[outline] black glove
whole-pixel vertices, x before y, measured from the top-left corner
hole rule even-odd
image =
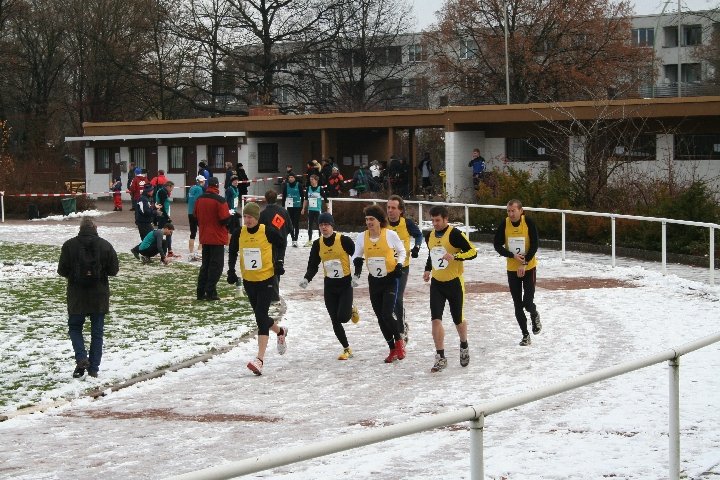
[[[284,262],[282,261],[278,261],[275,266],[275,274],[278,275],[283,275],[285,272],[284,266]]]
[[[420,247],[418,244],[411,249],[411,257],[414,258],[418,258],[419,254]]]
[[[353,260],[354,268],[354,276],[359,278],[362,272],[362,271],[364,260],[363,258],[359,257],[358,257]]]
[[[232,285],[237,284],[239,280],[239,279],[235,271],[236,270],[229,270],[227,273],[227,282]]]
[[[403,274],[403,265],[398,263],[395,268],[392,274],[395,278],[401,278]]]

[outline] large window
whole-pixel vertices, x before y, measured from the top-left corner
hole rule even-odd
[[[269,173],[278,172],[278,143],[258,143],[258,173]]]
[[[130,149],[130,155],[131,161],[135,163],[136,167],[143,169],[148,169],[147,156],[147,149],[143,147],[135,147]]]
[[[112,149],[108,148],[95,148],[95,173],[110,173],[112,163],[115,159],[113,155]]]
[[[680,135],[674,135],[675,158],[679,160],[720,160],[720,134],[710,134]]]
[[[702,44],[702,25],[683,25],[682,31],[683,33],[683,45],[688,46],[697,46]]]
[[[624,141],[621,139],[615,143],[621,143],[615,146],[614,153],[617,156],[624,157],[624,160],[654,160],[656,157],[656,135],[652,134],[642,134]]]
[[[697,82],[701,81],[701,63],[683,63],[681,70],[681,79],[683,83]],[[676,83],[678,78],[677,69],[677,64],[670,64],[668,65],[664,65],[664,75],[667,80],[672,83]]]
[[[419,44],[408,45],[409,53],[409,62],[422,62],[427,61],[427,54],[423,44]]]
[[[546,141],[534,138],[506,138],[506,156],[509,161],[530,161],[551,160],[547,156],[551,150]]]
[[[424,77],[417,77],[408,79],[408,92],[411,96],[423,98],[427,96],[428,92],[428,80]]]
[[[678,29],[677,25],[672,27],[664,27],[663,32],[664,38],[663,47],[670,48],[678,46]]]
[[[638,28],[636,29],[632,29],[632,42],[633,46],[645,47],[654,46],[654,28]]]
[[[476,44],[474,40],[470,39],[466,39],[461,42],[459,53],[459,57],[462,59],[470,59],[475,56],[476,48]]]
[[[212,171],[225,171],[225,147],[221,145],[212,145],[208,147],[209,156],[208,161],[209,166]]]
[[[181,146],[170,146],[169,149],[169,172],[186,172],[186,157],[185,148]]]

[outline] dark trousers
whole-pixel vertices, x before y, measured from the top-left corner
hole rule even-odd
[[[346,349],[349,345],[343,324],[348,322],[351,318],[352,314],[353,294],[353,290],[349,282],[338,285],[325,280],[324,287],[324,295],[325,305],[331,320],[334,332],[341,345]]]
[[[171,219],[163,212],[163,215],[157,217],[157,225],[159,229],[163,228],[165,224],[170,223],[171,223]],[[166,239],[167,244],[166,251],[172,251],[172,236],[167,236]]]
[[[142,242],[147,234],[154,230],[153,225],[150,223],[136,223],[139,233],[141,241]]]
[[[301,208],[297,207],[292,207],[287,209],[293,226],[291,233],[291,237],[292,241],[297,241],[299,235],[300,225],[300,216]]]
[[[518,277],[516,271],[507,271],[509,289],[513,300],[516,319],[524,336],[529,335],[525,310],[534,315],[537,311],[534,300],[536,277],[536,267],[526,271],[524,277]]]
[[[90,365],[88,369],[91,372],[98,372],[102,356],[105,313],[93,313],[91,314],[69,314],[68,324],[69,328],[69,335],[74,351],[76,361],[82,360],[88,358]],[[83,335],[83,328],[86,316],[90,316],[91,326],[91,338],[89,354],[86,350]]]
[[[318,237],[320,237],[318,220],[320,213],[319,211],[309,210],[308,213],[308,239],[312,241],[312,232],[314,227],[318,232]]]
[[[274,276],[269,279],[257,282],[244,280],[243,283],[245,291],[249,300],[255,316],[259,335],[269,335],[270,328],[275,321],[269,315],[269,309],[273,290]]]
[[[368,276],[371,305],[378,321],[383,336],[391,349],[394,348],[394,341],[402,339],[394,316],[394,312],[399,284],[399,280],[391,276],[379,278]]]
[[[197,287],[197,298],[200,299],[206,296],[217,296],[217,284],[223,271],[224,259],[224,245],[202,245],[202,262],[199,273]]]
[[[399,280],[398,291],[395,303],[395,308],[394,310],[395,318],[398,324],[398,328],[400,333],[404,333],[404,328],[405,312],[403,299],[406,286],[408,280],[409,270],[409,266],[403,268],[403,272],[402,276]]]
[[[139,254],[148,257],[153,257],[156,255],[161,254],[161,257],[164,257],[169,249],[167,240],[162,240],[162,252],[159,252],[156,244],[154,241],[147,249],[139,250]]]

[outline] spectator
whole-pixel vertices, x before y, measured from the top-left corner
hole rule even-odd
[[[284,261],[285,254],[287,246],[287,237],[293,229],[293,225],[288,211],[283,207],[276,204],[277,198],[277,193],[273,190],[268,190],[265,194],[266,206],[260,214],[259,222],[268,227],[275,228],[280,234],[283,241],[274,247],[273,256],[276,261],[280,260]],[[273,286],[272,302],[279,302],[279,287],[280,275],[276,275]]]
[[[308,217],[308,240],[305,246],[309,248],[312,244],[312,237],[313,227],[317,228],[320,236],[318,219],[323,209],[323,200],[327,201],[327,195],[324,188],[319,185],[319,178],[317,174],[314,174],[309,177],[310,185],[307,187],[305,199],[301,215],[307,211]]]
[[[158,186],[162,186],[168,182],[168,178],[166,177],[165,172],[164,170],[158,170],[158,175],[151,180],[150,183],[157,189]]]
[[[242,163],[237,163],[237,174],[239,182],[238,185],[238,194],[242,201],[242,196],[248,195],[249,179],[245,171]]]
[[[58,274],[67,279],[66,302],[67,302],[69,335],[74,352],[75,360],[74,378],[82,378],[86,370],[91,377],[97,377],[102,357],[104,326],[104,319],[109,310],[110,291],[108,277],[117,275],[119,268],[118,256],[111,244],[98,236],[96,225],[90,217],[83,217],[77,236],[66,241],[62,247],[57,270]],[[83,326],[88,315],[91,323],[91,337],[89,355],[86,350],[83,335]],[[97,267],[88,270],[85,265],[93,265]],[[86,258],[92,258],[91,263],[87,263]]]
[[[370,190],[370,184],[372,181],[372,177],[370,173],[367,169],[367,164],[363,163],[356,171],[353,176],[353,187],[357,192],[359,194],[365,193],[366,191]]]
[[[432,198],[432,178],[431,178],[434,174],[429,154],[425,153],[420,163],[417,168],[418,168],[421,178],[421,188],[423,193],[424,199],[428,197]]]
[[[323,159],[322,162],[320,180],[320,184],[327,186],[328,181],[332,174],[332,166],[327,159]]]
[[[114,178],[114,180],[111,184],[110,189],[113,193],[114,209],[113,211],[122,211],[122,197],[121,199],[122,191],[122,184],[120,176]]]
[[[306,181],[308,185],[310,177],[314,174],[320,177],[321,173],[321,166],[317,160],[312,160],[307,163],[306,174]]]
[[[217,177],[211,177],[205,193],[196,200],[194,213],[197,219],[202,247],[202,262],[199,273],[196,292],[198,300],[220,300],[217,290],[217,283],[222,273],[224,260],[224,246],[228,243],[227,227],[230,217],[225,198],[219,195],[219,181]]]
[[[326,188],[327,196],[330,197],[338,197],[342,191],[342,187],[344,180],[344,178],[337,167],[333,167],[331,175],[328,179]]]
[[[240,215],[237,209],[239,208],[240,202],[238,190],[238,183],[239,181],[237,176],[234,174],[231,178],[231,184],[225,191],[225,198],[231,213],[228,229],[229,240],[231,235],[240,227]]]
[[[300,219],[303,201],[305,197],[305,191],[302,185],[297,180],[292,171],[288,176],[286,181],[283,186],[282,194],[285,206],[290,216],[293,227],[291,231],[292,247],[298,247],[298,241],[300,225]]]
[[[143,264],[150,263],[151,259],[159,254],[161,263],[166,265],[169,264],[168,255],[170,240],[175,228],[172,223],[167,223],[162,226],[148,233],[141,243],[132,248],[131,251],[136,259],[141,259]]]
[[[153,222],[155,221],[156,211],[152,200],[153,196],[153,188],[151,184],[147,183],[144,186],[143,192],[137,201],[135,213],[135,222],[138,228],[141,242],[149,232],[153,230]]]
[[[134,178],[136,174],[135,170],[136,170],[135,164],[134,162],[130,162],[128,166],[127,175],[127,180],[126,185],[128,189],[128,192]],[[131,211],[134,211],[135,205],[132,199],[132,195],[130,195],[131,203]]]
[[[232,163],[230,162],[225,162],[225,172],[224,189],[227,190],[230,186],[232,183],[232,177],[236,174],[232,167]]]
[[[486,167],[485,159],[480,155],[480,150],[476,147],[472,152],[472,158],[467,166],[472,168],[473,184],[476,189],[478,188],[480,182],[483,180]]]
[[[170,212],[171,206],[170,197],[174,188],[174,182],[168,180],[164,185],[160,185],[156,190],[155,197],[156,215],[157,225],[161,230],[165,224],[171,223]],[[179,256],[173,253],[172,246],[171,237],[167,237],[167,247],[168,251],[167,256],[171,258]]]
[[[196,178],[196,184],[189,189],[188,196],[188,216],[190,232],[189,247],[189,261],[196,261],[200,258],[195,253],[195,241],[198,229],[198,223],[194,213],[195,204],[196,200],[204,193],[205,176],[199,174]],[[198,250],[202,249],[201,245],[198,245]]]
[[[204,176],[206,180],[205,183],[206,187],[210,184],[208,184],[210,177],[211,179],[211,174],[208,168],[207,169],[207,165],[204,161],[200,161],[202,162],[199,162],[199,167],[198,174]]]
[[[134,176],[132,182],[128,186],[128,192],[130,195],[133,208],[134,211],[137,207],[137,203],[143,191],[144,187],[147,182],[147,170],[138,168],[136,167]]]

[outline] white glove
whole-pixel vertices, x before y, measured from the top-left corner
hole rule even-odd
[[[351,282],[352,289],[353,288],[357,288],[359,285],[360,277],[358,276],[353,276]]]
[[[303,279],[299,284],[300,287],[304,289],[306,289],[309,283],[309,281],[305,278],[303,278]]]

